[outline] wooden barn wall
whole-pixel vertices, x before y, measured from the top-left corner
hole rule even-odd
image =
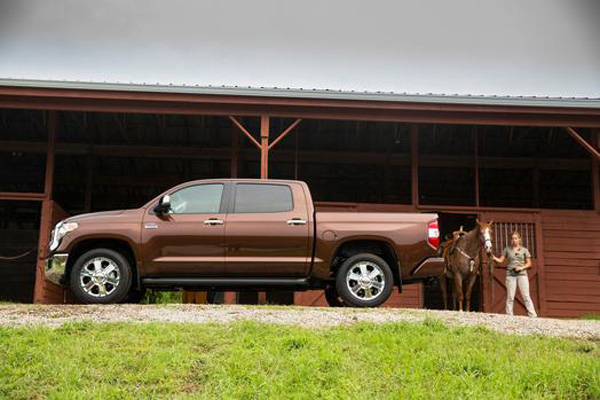
[[[548,317],[577,317],[585,315],[600,314],[600,214],[593,211],[572,211],[568,212],[552,211],[541,212],[544,247],[546,301]]]
[[[395,289],[390,297],[383,306],[385,307],[404,308],[422,308],[422,288],[421,284],[411,284],[403,287],[403,292],[399,293]],[[312,291],[295,292],[294,297],[294,305],[311,306],[317,306],[328,307],[323,290],[310,290]]]

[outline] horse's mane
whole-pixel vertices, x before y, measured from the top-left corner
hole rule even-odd
[[[460,246],[460,242],[461,243],[466,243],[464,244],[471,245],[466,248],[463,249],[468,252],[475,249],[475,247],[480,247],[481,243],[478,237],[477,237],[480,231],[480,228],[478,224],[476,227],[466,233],[461,239],[457,246]]]

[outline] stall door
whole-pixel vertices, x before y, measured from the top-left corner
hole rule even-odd
[[[543,244],[541,230],[541,220],[537,213],[504,213],[500,212],[494,213],[481,213],[478,219],[488,221],[494,220],[493,254],[501,257],[504,247],[510,245],[512,233],[517,230],[521,233],[523,244],[532,253],[532,268],[527,271],[530,285],[530,293],[538,315],[542,315],[540,299],[540,291],[543,291],[540,273],[543,268]],[[484,262],[482,278],[483,312],[500,313],[505,314],[505,305],[507,293],[505,283],[506,269],[494,267],[492,274],[488,265],[488,258],[484,256]],[[517,289],[514,307],[514,315],[528,315],[522,299]]]

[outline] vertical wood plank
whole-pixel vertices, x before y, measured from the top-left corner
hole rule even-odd
[[[541,214],[536,212],[535,217],[535,247],[534,249],[536,257],[537,267],[537,276],[539,307],[539,316],[548,316],[547,306],[546,285],[545,267],[543,228],[542,224],[543,222]]]
[[[419,180],[418,167],[418,127],[416,124],[412,124],[410,129],[411,135],[411,184],[412,206],[417,207],[419,203],[419,195],[418,184]]]

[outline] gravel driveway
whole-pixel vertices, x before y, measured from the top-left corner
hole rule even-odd
[[[539,334],[600,340],[600,321],[574,320],[564,320],[545,318],[531,319],[527,317],[480,313],[463,313],[448,311],[380,308],[376,309],[345,309],[305,307],[242,306],[236,305],[188,305],[0,305],[0,326],[21,326],[42,325],[54,327],[73,321],[116,322],[189,322],[194,323],[217,322],[229,322],[243,320],[252,320],[271,323],[294,324],[309,328],[320,328],[363,321],[379,323],[395,321],[421,321],[428,317],[439,319],[451,325],[484,326],[503,332],[518,334]]]

